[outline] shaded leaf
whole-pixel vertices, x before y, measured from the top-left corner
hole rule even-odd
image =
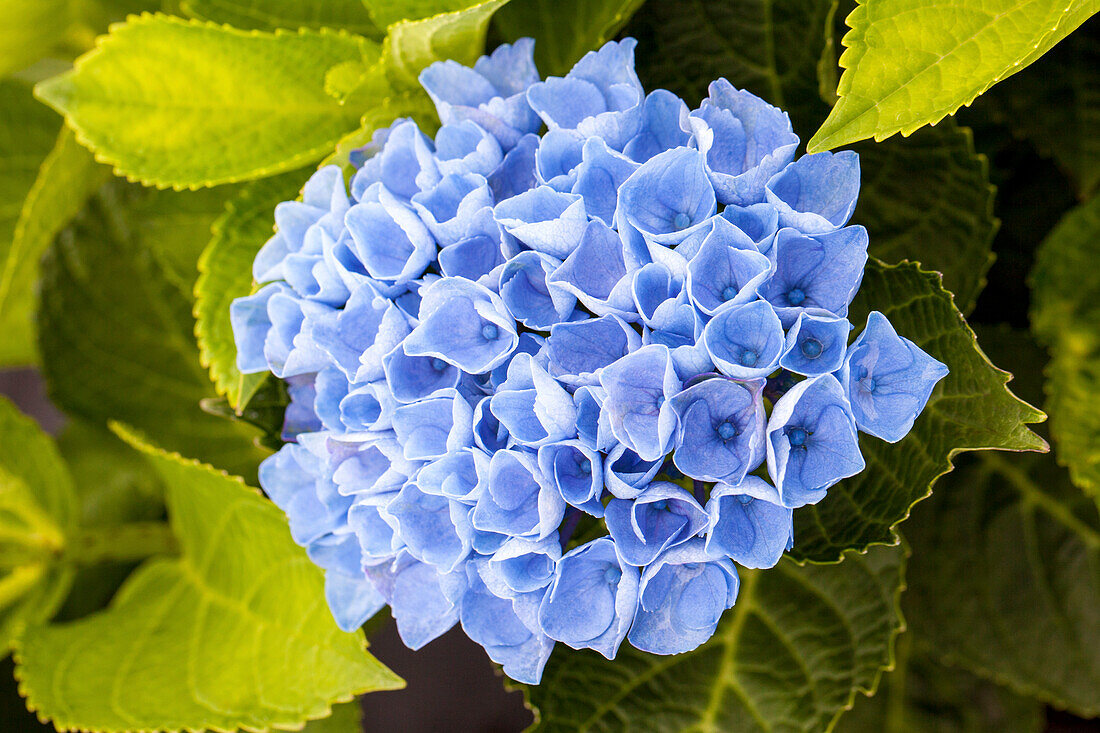
[[[159,187],[192,188],[261,177],[300,167],[323,156],[345,134],[355,128],[359,116],[324,91],[325,74],[332,66],[379,53],[378,44],[345,33],[308,31],[264,33],[146,13],[112,29],[93,51],[78,59],[74,70],[38,84],[36,94],[64,115],[81,140],[120,175]],[[127,125],[118,125],[119,109],[127,110]]]
[[[1035,700],[1017,694],[962,670],[938,664],[921,644],[913,642],[912,633],[899,637],[895,669],[884,676],[876,694],[870,698],[858,698],[853,709],[843,714],[836,729],[836,733],[909,733],[914,730],[923,733],[1040,733],[1045,726],[1042,704]]]
[[[861,193],[853,221],[867,227],[871,237],[871,254],[888,263],[910,259],[942,274],[944,287],[953,293],[958,307],[965,313],[972,308],[985,282],[985,275],[993,261],[991,245],[999,224],[993,213],[995,189],[989,183],[988,160],[975,152],[971,131],[947,119],[934,128],[923,129],[909,138],[857,145],[862,171]]]
[[[67,0],[6,0],[0,6],[0,76],[22,68],[43,57],[62,41],[68,28],[71,3]]]
[[[862,0],[846,21],[851,30],[842,40],[846,49],[839,61],[844,70],[837,89],[839,101],[807,146],[813,153],[872,137],[880,141],[898,132],[908,135],[926,124],[934,124],[976,98],[994,84],[1029,65],[1100,9],[1096,0],[995,0],[920,0]]]
[[[513,0],[498,12],[493,21],[495,27],[507,41],[512,42],[523,37],[535,37],[535,61],[542,77],[553,75],[564,76],[581,57],[612,39],[642,5],[645,0]]]
[[[907,517],[913,504],[929,495],[933,483],[952,468],[953,458],[962,451],[991,449],[1021,451],[1045,449],[1046,443],[1026,426],[1044,419],[1043,413],[1014,396],[1006,386],[1011,375],[993,366],[978,345],[974,335],[936,276],[911,263],[888,266],[874,260],[870,261],[850,317],[859,330],[869,309],[884,312],[898,332],[950,367],[951,372],[936,388],[909,435],[895,445],[861,434],[860,447],[868,467],[863,472],[832,487],[822,502],[795,511],[795,542],[792,554],[799,558],[821,561],[838,560],[843,550],[896,541],[892,527]]]
[[[32,300],[33,270],[18,281],[20,293],[14,298],[7,297],[9,275],[6,271],[16,254],[13,239],[23,202],[35,181],[40,166],[52,147],[58,126],[56,118],[42,105],[33,99],[30,86],[16,80],[0,80],[0,263],[5,270],[0,276],[0,331],[4,336],[0,341],[0,366],[32,363],[35,359],[32,317]]]
[[[348,635],[337,628],[323,600],[323,574],[290,539],[282,513],[244,482],[200,464],[144,446],[126,432],[128,440],[143,448],[166,486],[171,522],[182,548],[181,558],[148,560],[124,585],[108,610],[77,622],[35,629],[17,649],[17,674],[29,707],[58,726],[102,730],[288,727],[329,713],[330,705],[366,691],[401,687],[402,681],[364,651],[365,639],[360,631]]]
[[[229,306],[233,299],[252,293],[252,261],[262,245],[274,234],[273,210],[279,202],[294,199],[308,175],[306,171],[296,171],[253,183],[226,204],[226,211],[213,225],[213,237],[203,252],[198,264],[200,275],[195,284],[195,330],[202,362],[207,368],[218,392],[227,396],[231,407],[243,407],[239,397],[252,393],[265,376],[261,375],[241,375],[236,366],[236,347],[229,317]]]
[[[914,549],[907,614],[914,633],[927,640],[945,660],[1000,681],[1021,692],[1088,716],[1100,713],[1100,537],[1096,504],[1074,487],[1051,456],[986,454],[973,458],[938,486],[931,500],[917,510],[905,529]]]
[[[133,211],[171,211],[174,200],[193,195],[188,193],[157,192],[114,182],[95,195],[71,228],[63,232],[44,260],[39,339],[49,390],[54,401],[67,411],[101,425],[108,419],[124,420],[165,445],[198,455],[210,462],[251,476],[264,454],[252,444],[257,431],[202,412],[200,400],[214,395],[193,337],[190,290],[173,281],[142,236],[142,225]],[[206,228],[221,212],[221,204],[206,214]]]
[[[1097,268],[1100,257],[1100,197],[1094,197],[1069,213],[1040,245],[1031,277],[1032,293],[1032,327],[1039,339],[1048,346],[1052,358],[1046,369],[1047,408],[1051,415],[1051,431],[1058,461],[1068,467],[1074,483],[1100,499],[1100,343],[1100,273]]]
[[[64,552],[67,535],[77,522],[77,509],[72,480],[52,440],[29,418],[23,415],[6,399],[0,398],[0,514],[0,648],[5,654],[28,624],[43,622],[50,618],[63,601],[72,581],[73,570],[54,561]]]
[[[229,24],[237,28],[270,31],[281,29],[296,30],[300,28],[319,30],[326,28],[341,29],[370,37],[381,37],[382,33],[372,21],[362,0],[181,0],[180,9],[186,14],[197,19]]]
[[[361,0],[378,27],[385,28],[395,23],[407,20],[412,21],[423,19],[446,13],[451,13],[464,10],[472,5],[476,4],[476,0]]]
[[[613,662],[591,652],[573,652],[559,645],[547,666],[541,685],[526,688],[527,697],[539,712],[534,730],[579,732],[599,730],[666,731],[824,731],[860,691],[873,691],[881,670],[890,664],[892,643],[902,624],[896,605],[902,582],[902,548],[876,548],[865,555],[849,555],[841,564],[798,566],[787,558],[769,571],[740,570],[742,583],[737,604],[724,616],[712,641],[691,652],[672,656],[649,655],[624,644]]]
[[[665,88],[683,97],[691,107],[707,95],[707,85],[713,80],[724,76],[736,87],[746,89],[789,112],[795,132],[805,137],[824,120],[829,108],[820,97],[817,70],[827,38],[832,36],[836,0],[702,0],[688,4],[674,0],[650,0],[624,31],[640,40],[636,54],[638,73],[646,89]]]

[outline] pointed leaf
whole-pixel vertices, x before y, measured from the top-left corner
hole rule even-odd
[[[535,61],[542,76],[564,76],[586,52],[597,49],[617,35],[619,31],[642,5],[644,0],[513,0],[494,16],[494,27],[510,42],[526,36],[536,38]]]
[[[888,266],[873,260],[869,263],[850,317],[858,330],[869,309],[879,310],[887,316],[898,332],[950,367],[951,372],[936,388],[909,435],[896,445],[862,434],[860,446],[868,467],[863,472],[832,487],[822,502],[796,511],[794,557],[819,561],[837,560],[844,549],[897,541],[891,529],[908,516],[911,505],[929,495],[933,483],[952,468],[954,456],[963,451],[991,449],[1019,451],[1044,450],[1047,444],[1026,426],[1044,419],[1043,413],[1014,396],[1005,386],[1011,376],[994,366],[980,349],[973,332],[953,304],[951,294],[941,288],[939,276],[910,263]]]
[[[305,171],[294,171],[287,174],[253,183],[226,204],[226,212],[213,224],[213,236],[199,260],[198,267],[200,274],[195,284],[195,332],[203,365],[207,367],[218,392],[227,396],[231,407],[242,407],[240,396],[253,391],[263,375],[241,375],[236,366],[236,347],[229,317],[229,306],[233,299],[251,294],[252,288],[252,262],[260,247],[272,236],[274,227],[273,211],[276,204],[296,197],[307,175]]]
[[[1051,415],[1051,431],[1057,450],[1058,461],[1067,466],[1075,483],[1094,496],[1100,498],[1100,346],[1100,275],[1096,266],[1100,253],[1100,197],[1094,197],[1069,213],[1040,245],[1032,276],[1032,326],[1035,333],[1048,347],[1052,358],[1046,369],[1048,399],[1046,406]]]
[[[21,69],[49,53],[63,38],[68,28],[71,3],[67,0],[6,0],[0,6],[0,76]]]
[[[1100,9],[1098,0],[920,0],[862,0],[846,21],[851,30],[842,40],[846,49],[839,61],[844,70],[837,89],[838,103],[807,146],[811,152],[834,148],[867,138],[882,140],[898,132],[908,135],[926,124],[934,124],[976,98],[995,83],[1026,67]]]
[[[202,456],[205,460],[251,476],[264,453],[252,444],[256,431],[201,411],[200,401],[215,394],[200,360],[193,334],[191,284],[174,281],[148,243],[149,232],[166,232],[165,223],[156,223],[157,217],[169,217],[181,231],[207,231],[224,206],[216,200],[197,223],[193,208],[190,216],[173,216],[189,210],[180,200],[197,194],[153,191],[119,182],[108,184],[53,246],[44,261],[39,324],[39,341],[51,397],[66,411],[101,425],[108,419],[125,420],[161,443]],[[192,247],[194,254],[208,236],[200,236]]]
[[[201,464],[142,445],[131,433],[121,432],[133,444],[143,448],[168,489],[169,518],[181,544],[181,558],[148,560],[124,585],[108,610],[74,623],[41,628],[26,636],[17,653],[17,674],[30,708],[59,727],[104,731],[167,729],[283,728],[328,715],[331,704],[367,691],[401,687],[401,680],[364,651],[365,639],[361,631],[350,634],[339,631],[323,601],[323,574],[290,539],[282,512],[242,481]]]
[[[378,45],[347,33],[309,31],[264,33],[158,15],[145,14],[113,27],[93,51],[78,59],[74,70],[40,83],[35,93],[65,116],[80,141],[93,149],[101,161],[112,164],[119,175],[160,187],[193,188],[261,177],[296,168],[319,158],[356,125],[360,113],[345,108],[324,91],[325,74],[332,66],[379,53]],[[127,125],[118,125],[119,109],[126,109]]]
[[[16,255],[13,239],[23,202],[34,183],[39,168],[50,149],[58,127],[56,120],[44,106],[34,100],[29,85],[13,80],[1,80],[0,85],[0,266],[6,270]],[[21,291],[15,299],[5,298],[7,274],[0,274],[0,331],[4,336],[0,341],[0,365],[28,364],[35,361],[32,317],[34,272],[24,273],[28,280],[19,282]]]
[[[876,548],[865,555],[850,554],[840,565],[798,565],[786,559],[769,571],[740,570],[742,583],[737,604],[724,616],[713,639],[694,651],[673,656],[654,656],[624,645],[612,662],[592,652],[573,652],[560,647],[551,658],[540,685],[526,688],[527,699],[538,709],[535,730],[573,732],[624,730],[651,732],[675,730],[720,731],[825,730],[860,691],[873,691],[880,673],[892,660],[892,643],[902,624],[896,605],[902,582],[903,551],[899,548]]]

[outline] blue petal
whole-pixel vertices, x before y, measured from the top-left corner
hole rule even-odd
[[[480,212],[491,207],[493,203],[492,196],[484,177],[475,173],[453,174],[445,175],[435,187],[412,196],[412,205],[439,245],[444,247],[461,241],[473,227],[482,230],[478,220]]]
[[[471,549],[470,541],[471,531],[468,518],[469,508],[446,497],[424,493],[413,483],[406,485],[386,507],[387,513],[396,520],[401,538],[405,541],[409,552],[414,558],[431,565],[441,572],[449,572],[465,559]]]
[[[719,216],[730,222],[744,233],[755,243],[758,250],[764,254],[768,254],[772,247],[778,228],[778,214],[773,206],[766,203],[762,203],[741,207],[728,204]]]
[[[493,554],[488,563],[488,567],[496,569],[505,585],[514,593],[529,593],[545,587],[552,581],[557,563],[562,557],[561,545],[556,534],[539,541],[512,537]]]
[[[909,432],[916,418],[924,408],[935,385],[949,373],[947,366],[927,354],[911,341],[899,336],[886,317],[877,311],[872,311],[868,318],[867,326],[849,349],[841,379],[849,397],[858,429],[890,442],[898,442]]]
[[[397,284],[408,282],[422,274],[435,256],[435,241],[414,210],[390,197],[384,197],[381,202],[361,202],[350,208],[345,218],[356,252],[370,276],[376,279]]]
[[[800,381],[776,402],[767,425],[767,468],[784,506],[794,508],[819,501],[825,496],[827,489],[842,479],[859,473],[866,466],[859,449],[855,423],[850,405],[837,378],[829,374]]]
[[[559,288],[551,289],[547,282],[547,277],[559,267],[560,261],[548,255],[529,250],[520,253],[508,260],[500,272],[499,290],[501,298],[511,314],[520,322],[529,328],[545,331],[555,324],[567,320],[574,310],[576,299],[574,295]]]
[[[402,641],[409,649],[416,650],[448,631],[458,620],[458,607],[444,592],[442,575],[431,566],[414,560],[405,560],[393,579],[393,591],[390,605]]]
[[[854,211],[860,184],[860,170],[858,154],[852,151],[842,151],[838,153],[824,152],[804,156],[773,176],[767,183],[766,191],[767,201],[778,209],[780,226],[794,227],[809,235],[828,233],[845,225]]]
[[[620,441],[646,461],[654,461],[665,455],[670,448],[677,418],[667,400],[680,390],[680,382],[676,375],[667,346],[654,344],[644,347],[621,358],[603,369],[599,381],[608,394],[603,407],[609,414],[612,431]]]
[[[538,182],[560,192],[569,192],[577,177],[577,166],[582,162],[582,149],[586,139],[574,130],[552,129],[541,138],[535,156],[535,169]]]
[[[777,490],[761,478],[749,475],[739,485],[719,484],[712,489],[706,508],[710,518],[707,530],[705,548],[708,553],[725,556],[746,568],[771,568],[793,544],[793,510],[782,506]]]
[[[636,320],[623,253],[622,243],[617,234],[601,222],[592,220],[586,227],[578,246],[546,280],[550,289],[559,289],[575,297],[587,308],[597,315],[614,314],[630,321]]]
[[[338,627],[347,632],[354,632],[385,605],[385,599],[368,579],[346,575],[332,570],[325,573],[325,597]]]
[[[860,286],[867,258],[868,235],[863,226],[854,226],[809,238],[791,229],[779,230],[771,255],[777,264],[774,274],[760,289],[761,296],[773,304],[785,326],[791,326],[800,312],[811,309],[821,309],[842,317],[847,315],[848,306]]]
[[[682,100],[667,90],[657,89],[648,95],[643,104],[641,127],[637,134],[627,143],[623,150],[625,155],[640,163],[644,163],[656,155],[669,149],[687,146],[690,134],[681,127],[681,119],[687,115],[687,106]]]
[[[707,525],[707,515],[691,494],[677,485],[667,482],[653,482],[633,500],[613,499],[606,506],[605,521],[609,532],[622,558],[629,564],[640,567],[650,564],[665,550],[687,541],[702,530]]]
[[[554,488],[544,485],[535,454],[511,450],[500,450],[493,455],[485,479],[485,488],[481,491],[471,517],[472,524],[478,530],[503,534],[508,536],[541,539],[556,531],[564,514],[565,502]]]
[[[776,369],[784,346],[784,334],[780,320],[771,306],[766,302],[757,300],[741,305],[730,306],[719,310],[706,326],[703,333],[703,340],[710,357],[721,372],[736,379],[753,379],[767,376]]]
[[[495,201],[502,201],[534,188],[538,185],[535,168],[535,154],[539,144],[539,136],[532,134],[527,134],[520,139],[514,148],[505,155],[502,162],[487,178]]]
[[[704,157],[699,151],[688,148],[677,148],[657,155],[638,168],[623,184],[619,191],[619,207],[628,223],[638,229],[648,240],[665,245],[676,245],[695,230],[705,225],[716,210],[716,200],[714,190],[706,174]]]
[[[460,377],[460,370],[439,357],[419,356],[409,356],[402,346],[398,346],[383,358],[383,369],[393,397],[397,402],[409,403],[436,396],[443,391],[456,387]]]
[[[506,231],[529,248],[561,259],[567,257],[578,245],[588,222],[582,197],[575,194],[558,192],[547,186],[541,186],[500,202],[495,206],[495,218]]]
[[[628,158],[610,149],[601,138],[590,138],[584,142],[581,162],[576,171],[575,181],[572,187],[572,192],[583,197],[588,216],[602,220],[607,226],[613,226],[618,197],[618,191],[622,184],[639,166]]]
[[[230,305],[230,319],[237,348],[236,364],[242,375],[267,371],[269,367],[263,352],[265,340],[271,327],[271,321],[268,315],[268,302],[275,293],[285,290],[285,286],[278,284],[269,284],[251,295],[235,299]]]
[[[502,162],[503,154],[500,145],[495,138],[474,122],[468,120],[442,125],[436,135],[435,141],[437,165],[441,175],[474,173],[487,176]]]
[[[655,654],[678,654],[697,648],[712,636],[724,611],[734,605],[740,584],[735,568],[729,560],[715,560],[705,552],[702,538],[668,550],[643,572],[640,584],[640,604],[628,638],[634,647]]]
[[[755,470],[765,458],[764,438],[765,416],[763,401],[763,380],[739,381],[715,377],[694,384],[672,398],[672,405],[680,419],[674,456],[675,466],[686,475],[701,481],[739,483],[749,471]]]
[[[820,313],[802,312],[788,332],[786,338],[785,352],[779,364],[787,370],[807,376],[814,376],[837,371],[844,362],[848,335],[852,327],[846,318],[839,318],[827,312]]]
[[[635,330],[615,315],[554,325],[546,342],[546,353],[549,360],[548,372],[561,382],[572,385],[595,385],[599,383],[600,370],[641,346],[641,340]]]
[[[602,457],[599,452],[576,440],[571,440],[541,446],[538,451],[538,464],[545,480],[557,489],[567,503],[596,517],[602,517],[605,509],[600,501],[603,492]]]
[[[620,499],[634,499],[648,487],[651,481],[662,468],[664,461],[664,456],[652,461],[646,461],[620,443],[609,450],[604,461],[604,474],[606,487],[611,494]]]
[[[707,315],[714,315],[717,310],[727,304],[739,305],[756,299],[758,290],[771,274],[772,264],[768,257],[758,252],[750,239],[739,230],[722,218],[716,218],[713,229],[689,263],[687,288],[693,304]]]

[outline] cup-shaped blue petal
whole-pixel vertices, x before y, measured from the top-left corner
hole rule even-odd
[[[859,448],[855,422],[849,402],[835,376],[827,374],[799,382],[776,402],[767,425],[767,461],[769,473],[784,506],[795,508],[820,501],[830,487],[842,479],[856,474],[864,469],[865,463]]]
[[[535,172],[538,183],[560,192],[569,192],[577,178],[577,168],[582,161],[585,138],[574,130],[556,128],[547,132],[540,140],[535,155]]]
[[[712,636],[724,611],[735,604],[739,588],[739,579],[733,563],[726,559],[715,559],[706,553],[703,540],[699,538],[670,549],[644,570],[640,583],[640,600],[636,617],[628,638],[633,647],[655,654],[678,654],[697,648]]]
[[[529,328],[545,331],[555,324],[567,320],[575,308],[576,298],[572,293],[560,288],[551,289],[547,281],[549,276],[560,266],[561,262],[548,255],[528,250],[519,253],[508,260],[500,271],[499,286],[500,296],[514,318]]]
[[[749,474],[739,485],[718,484],[711,491],[706,510],[709,516],[705,548],[708,553],[729,558],[743,567],[754,568],[771,568],[778,562],[784,552],[793,545],[793,509],[782,506],[777,490],[761,478]]]
[[[682,127],[681,121],[688,113],[686,103],[668,90],[658,89],[649,93],[644,100],[640,128],[637,134],[629,140],[623,149],[623,154],[639,163],[643,163],[660,153],[673,148],[687,146],[689,139],[689,132]]]
[[[603,517],[604,507],[600,500],[604,490],[602,457],[599,452],[578,440],[570,440],[541,446],[538,451],[538,464],[544,479],[558,490],[565,502],[593,516]]]
[[[678,244],[700,227],[704,226],[717,209],[714,190],[706,173],[704,156],[698,151],[690,148],[677,148],[656,155],[636,170],[620,187],[618,205],[628,223],[637,229],[647,240],[664,245]]]
[[[623,154],[611,150],[601,138],[590,138],[584,141],[581,164],[576,168],[575,182],[572,187],[572,192],[583,197],[587,216],[599,219],[608,226],[613,226],[619,189],[625,180],[640,166]]]
[[[531,249],[562,259],[566,257],[577,247],[588,223],[582,196],[575,194],[558,192],[548,186],[540,186],[497,203],[494,212],[495,218],[504,230]]]
[[[503,154],[499,142],[489,133],[473,121],[465,120],[442,125],[436,135],[435,142],[437,166],[441,175],[475,173],[486,177],[502,162]]]
[[[841,377],[850,400],[857,428],[892,443],[901,440],[910,430],[916,418],[924,408],[935,385],[949,373],[948,367],[932,357],[911,341],[900,336],[881,312],[872,311],[868,318],[867,326],[849,349]]]
[[[473,173],[452,173],[445,176],[433,187],[414,195],[411,202],[417,214],[441,247],[446,247],[462,240],[471,228],[481,229],[477,220],[481,211],[492,207],[493,199],[484,176]]]
[[[406,544],[409,553],[416,559],[431,565],[441,572],[450,572],[470,553],[472,531],[469,525],[469,508],[451,499],[437,495],[424,493],[413,483],[407,483],[385,509],[396,520],[399,534]]]
[[[580,386],[585,385],[593,386],[599,384],[599,374],[602,369],[641,346],[641,339],[636,331],[614,314],[598,318],[555,324],[546,343],[549,373],[564,384]]]
[[[421,275],[436,255],[436,243],[428,229],[414,210],[390,196],[385,196],[381,202],[360,202],[348,210],[345,220],[355,246],[355,252],[372,278],[395,284],[405,283]]]
[[[539,469],[536,454],[517,450],[500,450],[493,455],[484,478],[484,488],[480,493],[471,517],[474,528],[487,532],[493,532],[508,536],[543,539],[557,530],[565,511],[565,501],[556,489],[547,484]]]
[[[671,445],[677,419],[674,411],[667,401],[680,390],[681,384],[676,374],[668,348],[658,343],[640,348],[604,368],[600,375],[600,383],[607,393],[603,408],[608,413],[612,431],[621,443],[635,452],[643,461],[656,461],[667,453]]]
[[[687,287],[692,303],[705,314],[711,315],[727,304],[739,305],[756,299],[758,290],[771,274],[772,264],[768,257],[758,252],[750,239],[738,229],[721,217],[714,219],[714,227],[688,265]]]
[[[460,370],[439,357],[421,356],[410,356],[405,352],[403,345],[399,345],[383,358],[383,370],[393,398],[399,403],[410,403],[438,395],[444,391],[456,387],[460,377]]]
[[[325,575],[325,599],[339,628],[349,633],[354,632],[386,605],[385,598],[379,593],[370,580],[363,577],[358,573],[351,575],[329,570]]]
[[[749,471],[755,470],[765,458],[764,438],[765,416],[763,401],[763,380],[741,381],[715,376],[692,385],[671,399],[679,418],[674,457],[675,466],[686,475],[701,481],[739,483]]]
[[[776,369],[784,346],[784,334],[780,320],[771,306],[763,301],[757,300],[746,304],[730,306],[721,309],[707,324],[703,333],[703,342],[713,362],[722,373],[738,379],[753,379],[765,377]]]
[[[847,319],[835,316],[828,312],[802,311],[786,335],[785,352],[779,363],[782,367],[793,372],[807,376],[814,376],[837,371],[844,362],[848,337],[851,327]]]
[[[854,211],[860,187],[860,167],[858,154],[852,151],[824,152],[804,156],[777,173],[766,184],[766,199],[778,210],[780,226],[796,228],[809,235],[822,234],[840,228],[846,224]]]
[[[639,571],[622,560],[617,553],[615,543],[609,538],[600,538],[575,548],[564,555],[558,563],[553,580],[539,608],[538,619],[542,630],[549,636],[575,649],[587,648],[596,650],[608,659],[614,658],[633,621],[638,600]]]
[[[768,254],[773,246],[775,236],[778,230],[778,214],[774,207],[766,203],[759,203],[742,207],[728,204],[719,216],[731,223],[749,237],[761,253]]]
[[[667,549],[687,541],[701,531],[707,525],[707,515],[691,494],[676,484],[660,481],[652,483],[633,500],[610,499],[605,511],[605,522],[622,558],[629,564],[640,567],[648,565]]]
[[[551,274],[546,281],[551,290],[557,289],[573,296],[586,308],[599,316],[613,314],[629,321],[637,320],[623,253],[622,243],[617,234],[600,221],[591,221],[586,227],[578,246]]]
[[[791,327],[800,312],[813,309],[825,310],[842,317],[847,315],[848,306],[860,286],[867,258],[868,235],[863,226],[853,226],[813,237],[804,236],[791,229],[779,230],[771,256],[777,262],[774,274],[760,289],[760,294],[774,306],[785,326]]]
[[[655,460],[649,461],[643,459],[636,453],[620,443],[614,446],[608,451],[604,460],[604,472],[605,486],[612,495],[620,499],[634,499],[647,488],[652,480],[661,469],[665,461],[663,456]]]

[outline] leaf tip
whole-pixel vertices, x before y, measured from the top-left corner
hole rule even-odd
[[[75,90],[74,69],[46,79],[35,85],[34,90],[34,97],[62,115],[67,115],[70,109]]]

